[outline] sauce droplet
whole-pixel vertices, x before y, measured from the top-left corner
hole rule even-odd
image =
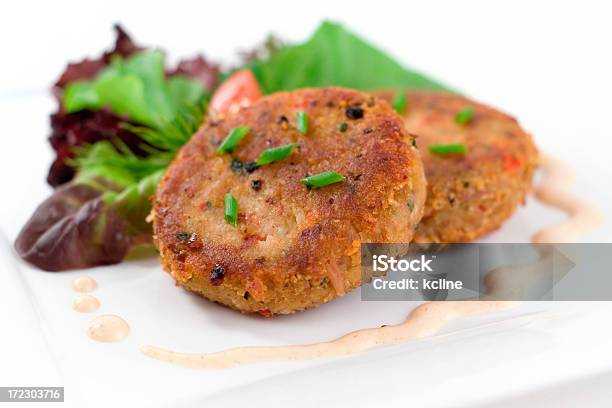
[[[102,342],[116,342],[125,339],[129,334],[130,328],[126,321],[115,315],[102,315],[92,320],[87,330],[87,334],[91,339]]]
[[[71,283],[71,287],[74,291],[83,293],[92,291],[97,288],[97,282],[92,278],[88,276],[81,276],[74,279]]]
[[[90,313],[96,311],[100,306],[100,302],[96,297],[89,295],[81,295],[74,300],[73,305],[73,309],[78,312],[83,313]]]

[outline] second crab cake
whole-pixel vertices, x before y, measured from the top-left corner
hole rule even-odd
[[[496,229],[513,214],[530,190],[538,155],[531,136],[525,132],[514,118],[495,109],[461,96],[437,92],[413,91],[407,93],[407,107],[405,111],[406,129],[415,135],[424,165],[427,179],[427,197],[424,215],[415,235],[415,242],[464,242],[474,240]],[[389,93],[380,95],[391,99]]]
[[[209,299],[245,312],[257,312],[264,315],[291,313],[325,303],[360,285],[360,243],[365,242],[409,242],[422,215],[425,197],[424,171],[418,153],[404,127],[403,121],[386,102],[356,91],[338,88],[323,88],[279,93],[265,97],[235,114],[205,123],[188,144],[184,146],[162,180],[154,200],[154,229],[162,263],[180,285]]]

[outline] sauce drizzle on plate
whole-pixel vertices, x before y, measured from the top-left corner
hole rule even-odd
[[[465,301],[428,302],[419,306],[410,313],[405,321],[400,324],[354,331],[331,341],[304,345],[276,346],[240,347],[212,353],[182,353],[151,346],[145,346],[140,349],[147,356],[163,361],[191,368],[219,369],[259,362],[306,360],[346,356],[382,345],[389,345],[433,335],[453,319],[470,315],[507,310],[520,302],[510,301]],[[536,232],[530,240],[534,243],[555,243],[572,242],[581,234],[587,233],[598,225],[602,218],[601,213],[593,205],[576,197],[566,190],[573,184],[573,172],[561,160],[543,154],[539,161],[544,173],[543,181],[535,190],[535,196],[542,202],[567,213],[568,218],[561,223],[544,228]],[[494,276],[488,283],[489,294],[494,295],[504,287],[499,283],[511,278],[519,270],[524,277],[537,271],[539,265],[547,261],[549,253],[542,253],[539,260],[531,264],[495,271]]]

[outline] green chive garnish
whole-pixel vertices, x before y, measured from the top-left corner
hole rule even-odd
[[[236,198],[227,192],[225,195],[225,219],[228,224],[235,226],[237,226],[238,212],[238,206]]]
[[[402,114],[406,111],[407,103],[406,93],[404,91],[400,91],[395,97],[392,103],[393,108],[397,113]]]
[[[431,153],[443,155],[452,154],[467,154],[467,146],[463,144],[438,144],[436,145],[428,145],[428,149]]]
[[[223,141],[216,151],[219,153],[224,153],[233,152],[236,147],[245,136],[249,132],[250,128],[245,126],[240,126],[242,127],[237,127],[231,130],[227,137]]]
[[[308,120],[306,112],[302,111],[298,111],[296,115],[296,126],[298,131],[305,134],[308,132]]]
[[[347,123],[344,122],[342,123],[338,126],[338,130],[343,133],[347,131],[348,127]]]
[[[461,111],[456,114],[455,118],[455,122],[462,125],[465,125],[471,122],[473,118],[474,114],[474,109],[471,107],[467,107]]]
[[[312,176],[306,177],[300,180],[302,184],[312,188],[318,188],[326,186],[332,184],[345,181],[345,177],[337,172],[333,172],[327,171]]]
[[[283,146],[275,147],[267,149],[260,153],[259,157],[255,163],[258,167],[259,166],[274,162],[287,158],[291,153],[296,144],[292,143]]]

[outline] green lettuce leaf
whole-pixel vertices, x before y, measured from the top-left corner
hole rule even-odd
[[[385,89],[422,89],[448,91],[453,91],[439,82],[406,68],[381,51],[339,25],[331,22],[324,22],[306,42],[293,46],[282,48],[267,59],[252,62],[246,65],[255,74],[265,94],[283,90],[290,90],[303,87],[340,86],[367,91]]]
[[[93,81],[81,81],[70,83],[65,89],[63,102],[67,112],[74,112],[85,109],[98,110],[104,107],[109,108],[115,114],[127,116],[131,121],[155,128],[160,128],[163,124],[173,120],[184,106],[199,104],[205,96],[205,92],[201,84],[193,80],[180,76],[174,76],[167,80],[164,75],[164,56],[162,52],[153,50],[139,52],[126,59],[115,57],[109,66],[102,70]]]

